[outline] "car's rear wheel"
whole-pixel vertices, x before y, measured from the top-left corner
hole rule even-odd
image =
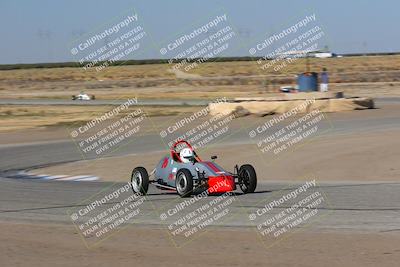
[[[149,178],[147,170],[143,167],[137,167],[132,171],[131,178],[131,185],[134,192],[139,194],[146,195],[148,190],[149,184]]]
[[[178,194],[182,197],[188,197],[192,194],[193,190],[193,177],[191,173],[188,169],[181,169],[177,172],[175,181],[176,183],[176,189]]]
[[[255,170],[253,166],[249,164],[245,164],[245,165],[240,166],[238,175],[239,185],[243,193],[252,193],[255,191],[257,184],[257,178]]]

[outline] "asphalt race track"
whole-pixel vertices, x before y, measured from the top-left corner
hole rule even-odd
[[[80,160],[80,155],[68,140],[23,144],[10,144],[0,146],[1,163],[0,194],[0,220],[7,221],[16,221],[72,223],[68,212],[91,203],[87,199],[108,187],[117,188],[125,185],[123,183],[91,182],[63,182],[41,181],[25,179],[11,179],[7,177],[10,172],[53,163]],[[381,232],[400,231],[400,183],[394,182],[328,182],[319,184],[311,190],[321,192],[325,199],[318,207],[318,219],[308,226],[300,226],[310,230],[321,229],[326,231],[342,229],[354,231],[377,231]],[[238,194],[234,196],[235,200],[230,206],[230,213],[234,218],[220,225],[225,227],[234,226],[242,227],[255,226],[248,216],[265,206],[270,200],[279,198],[300,186],[303,183],[276,182],[272,181],[260,183],[255,193],[246,195]],[[334,127],[328,134],[335,135],[366,131],[381,131],[387,129],[399,130],[400,126],[400,117],[375,120],[369,120],[367,115],[345,119],[339,116],[331,115],[331,121]],[[160,219],[160,215],[172,205],[180,200],[175,194],[157,190],[151,188],[141,208],[141,219],[130,223],[161,227],[170,221]],[[141,144],[135,147],[135,152],[160,150],[160,137],[155,134],[143,138]],[[225,144],[244,143],[248,141],[245,130],[225,140]],[[398,99],[377,102],[379,106],[398,104]],[[283,209],[289,207],[294,202],[289,201],[271,212],[278,213]],[[112,156],[132,153],[129,145]],[[219,196],[209,196],[208,198],[199,200],[197,204],[201,205],[204,201],[208,201]],[[100,208],[105,209],[107,204]]]
[[[400,183],[323,183],[312,190],[323,192],[326,198],[324,204],[318,207],[320,218],[311,224],[310,229],[332,230],[371,231],[387,232],[392,231],[400,231],[400,221],[398,215],[400,211]],[[33,181],[21,179],[10,179],[2,178],[0,184],[0,216],[2,220],[52,223],[72,223],[68,214],[71,210],[83,207],[91,202],[87,198],[97,193],[111,184],[99,182],[51,182]],[[272,196],[276,199],[296,188],[299,184],[294,184],[272,182],[259,184],[256,194],[241,195],[238,190],[237,200],[231,207],[231,213],[234,218],[223,226],[253,226],[253,222],[249,220],[249,215],[265,205]],[[160,220],[160,213],[166,210],[171,204],[181,200],[173,193],[165,193],[156,189],[151,189],[141,209],[144,218],[140,219],[140,224],[151,225],[163,225],[169,222]],[[277,213],[293,203],[288,201],[285,206],[273,211]],[[123,186],[123,183],[114,184],[115,188]],[[115,203],[111,203],[102,207],[102,210]],[[198,204],[203,203],[209,199],[201,199]],[[209,196],[208,198],[215,198],[218,196]]]

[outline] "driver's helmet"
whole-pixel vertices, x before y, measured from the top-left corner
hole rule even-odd
[[[192,161],[193,161],[194,157],[194,154],[192,149],[188,148],[183,148],[180,152],[180,158],[183,163],[188,163]]]

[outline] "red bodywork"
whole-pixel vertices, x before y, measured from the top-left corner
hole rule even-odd
[[[208,192],[211,193],[219,193],[228,192],[232,191],[236,189],[235,182],[234,178],[230,175],[220,175],[216,176],[209,176],[208,179],[208,188],[209,186]],[[206,165],[212,169],[216,174],[223,173],[224,173],[224,171],[219,169],[213,162],[206,162]]]
[[[230,175],[224,176],[220,175],[222,176],[209,176],[208,179],[208,193],[212,194],[213,193],[223,193],[232,191],[236,190],[236,187],[234,178]]]

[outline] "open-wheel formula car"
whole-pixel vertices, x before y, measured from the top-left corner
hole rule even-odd
[[[148,173],[144,167],[137,167],[133,169],[131,177],[131,183],[133,191],[144,195],[148,193],[149,184],[154,184],[158,189],[175,191],[182,197],[188,197],[197,191],[208,190],[208,193],[222,193],[234,191],[238,184],[243,193],[253,193],[257,185],[257,178],[255,170],[249,163],[241,166],[236,165],[233,172],[226,171],[214,162],[216,156],[211,157],[212,161],[205,161],[201,160],[192,147],[187,141],[182,140],[175,143],[170,149],[170,153],[162,158],[150,175],[152,178],[151,180]]]
[[[95,96],[94,95],[90,95],[90,97],[88,94],[81,92],[81,93],[77,95],[74,95],[70,98],[73,100],[79,100],[84,101],[95,100]]]

